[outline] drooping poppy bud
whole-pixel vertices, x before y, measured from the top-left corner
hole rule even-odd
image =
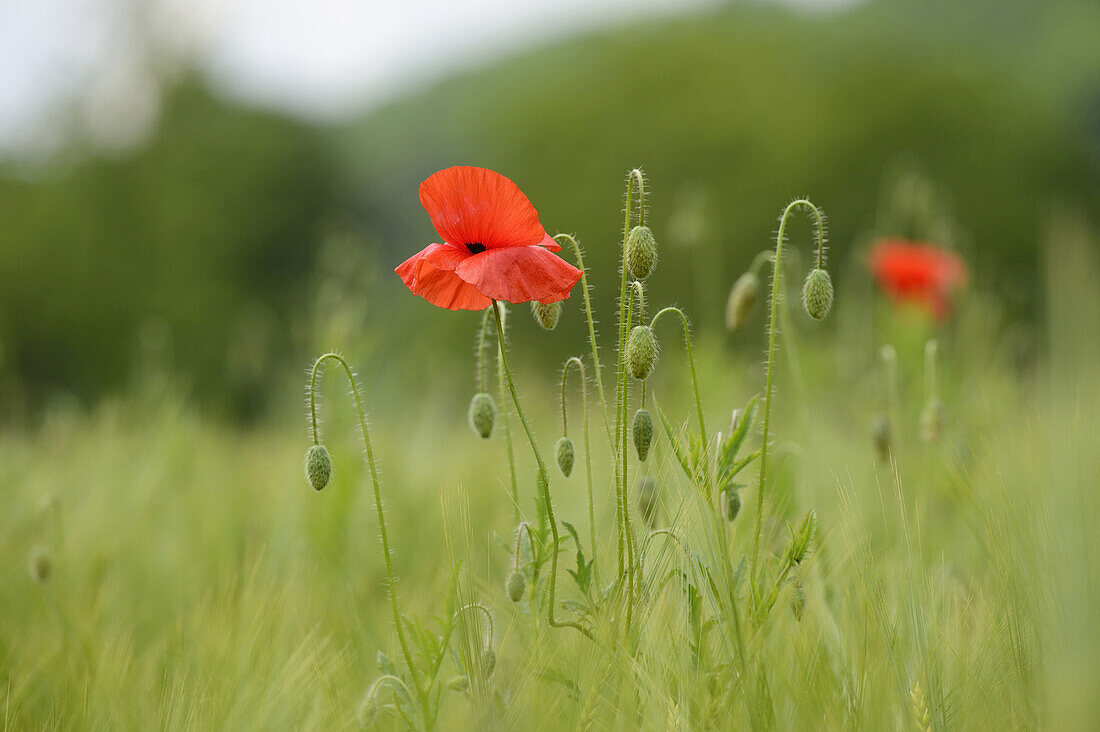
[[[922,439],[927,443],[933,442],[938,439],[941,433],[944,418],[945,406],[939,399],[934,398],[929,401],[921,412],[920,421],[920,426]]]
[[[720,493],[720,508],[723,518],[728,522],[732,522],[738,516],[742,503],[738,491],[732,488],[727,488]]]
[[[546,304],[535,301],[531,301],[531,305],[532,313],[537,323],[544,329],[548,331],[554,330],[559,322],[561,311],[561,302],[555,302]]]
[[[755,304],[759,287],[759,277],[754,273],[750,271],[741,275],[732,288],[727,302],[725,318],[727,329],[731,331],[739,330],[747,321]]]
[[[628,369],[633,377],[638,380],[645,380],[651,372],[657,360],[659,350],[657,341],[650,326],[640,325],[634,327],[629,334],[626,353]]]
[[[468,412],[468,420],[473,430],[484,439],[488,439],[492,432],[494,424],[496,408],[492,398],[488,393],[482,392],[474,395],[471,401]]]
[[[310,486],[316,491],[320,491],[326,487],[330,481],[333,471],[333,467],[330,455],[325,446],[320,444],[315,444],[308,449],[305,462],[305,473]]]
[[[646,476],[638,481],[637,496],[638,506],[644,520],[651,529],[655,529],[657,525],[658,509],[658,488],[656,480],[650,476]]]
[[[481,651],[480,658],[481,670],[486,678],[490,676],[494,671],[497,658],[495,651],[490,647],[486,647]]]
[[[802,295],[803,306],[808,315],[817,321],[825,318],[829,312],[833,303],[834,293],[833,285],[829,274],[825,269],[815,268],[808,274],[803,286]]]
[[[639,225],[634,227],[628,234],[625,252],[625,256],[627,267],[635,279],[642,280],[648,277],[655,267],[657,260],[657,245],[652,232],[648,226]]]
[[[359,709],[357,715],[360,725],[365,728],[371,726],[377,717],[378,713],[378,704],[371,695],[364,699]]]
[[[637,411],[633,418],[632,430],[634,443],[639,461],[643,462],[647,459],[649,450],[652,442],[653,430],[653,422],[649,411],[643,408]]]
[[[42,546],[37,546],[32,549],[29,559],[28,566],[30,575],[34,581],[40,584],[45,583],[50,577],[52,573],[52,559],[47,549]]]
[[[446,683],[446,687],[450,690],[458,692],[464,692],[468,690],[470,686],[469,678],[465,675],[457,675],[450,678]]]
[[[575,457],[575,452],[573,443],[570,438],[563,436],[557,441],[555,451],[558,466],[565,477],[569,476],[573,468]]]
[[[526,581],[524,574],[518,570],[514,570],[508,574],[505,585],[506,591],[509,598],[513,603],[517,603],[521,601],[525,591]]]

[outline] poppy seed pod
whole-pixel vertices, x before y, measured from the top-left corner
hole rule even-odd
[[[507,577],[505,586],[507,595],[512,602],[516,603],[520,602],[524,594],[526,585],[526,580],[524,575],[521,571],[513,570]]]
[[[630,273],[637,279],[642,280],[648,277],[657,263],[657,245],[652,232],[649,227],[642,225],[634,227],[628,234],[625,251],[625,260]]]
[[[476,393],[471,401],[468,412],[469,423],[475,432],[484,439],[488,439],[492,433],[495,417],[495,404],[491,396],[487,392]]]
[[[537,323],[544,329],[548,331],[554,330],[559,322],[561,311],[561,302],[555,302],[546,304],[536,301],[532,301],[531,304],[532,313]]]
[[[571,439],[563,436],[557,441],[555,450],[556,454],[557,463],[563,475],[568,478],[573,468],[575,457],[575,451],[573,443]]]
[[[497,658],[495,651],[490,647],[486,647],[481,651],[480,658],[481,668],[483,673],[486,678],[490,676],[494,671]]]
[[[639,461],[643,462],[647,459],[649,450],[652,442],[653,430],[653,423],[652,418],[648,410],[642,408],[635,413],[632,426],[633,437],[634,443]]]
[[[943,402],[934,398],[929,401],[921,412],[920,421],[920,427],[922,439],[927,443],[933,442],[939,438],[942,428],[945,409]]]
[[[305,470],[307,479],[311,487],[316,491],[320,491],[328,485],[332,475],[333,467],[330,455],[325,446],[320,444],[315,444],[308,449],[305,464]]]
[[[834,291],[830,275],[825,269],[815,268],[807,276],[802,291],[802,299],[804,308],[808,315],[817,321],[825,318],[829,312],[833,303]]]
[[[628,338],[626,355],[629,372],[636,380],[644,380],[650,375],[658,357],[658,343],[650,326],[639,325],[634,327],[631,331]]]
[[[738,491],[729,488],[722,491],[720,495],[720,508],[723,518],[728,522],[732,522],[737,516],[741,508],[741,500]]]
[[[52,573],[52,560],[47,548],[40,546],[36,546],[31,552],[28,565],[29,572],[33,580],[38,583],[45,583],[50,577]]]
[[[759,287],[759,277],[751,271],[741,275],[735,283],[728,298],[725,316],[727,330],[738,331],[747,321],[755,304]]]
[[[638,506],[644,520],[651,529],[655,529],[657,525],[658,501],[658,487],[655,479],[650,476],[644,476],[638,483],[637,494],[638,492]]]

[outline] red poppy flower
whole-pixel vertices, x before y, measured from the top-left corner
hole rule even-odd
[[[430,245],[398,266],[395,271],[410,290],[437,306],[453,310],[483,310],[495,299],[518,304],[535,300],[546,304],[566,299],[581,276],[581,271],[554,254],[562,249],[540,224],[537,211],[512,180],[493,171],[478,167],[461,166],[443,169],[421,183],[419,197],[444,243]]]
[[[967,268],[965,262],[954,252],[925,243],[900,240],[881,240],[872,247],[870,254],[870,266],[877,281],[895,302],[915,302],[924,306],[937,318],[944,318],[949,313],[952,293],[965,284],[967,279]]]

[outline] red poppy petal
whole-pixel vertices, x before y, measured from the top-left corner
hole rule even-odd
[[[451,310],[483,310],[491,304],[490,299],[478,292],[477,288],[458,277],[453,271],[434,267],[430,260],[440,256],[446,256],[445,252],[441,255],[440,250],[448,248],[439,244],[432,244],[398,266],[395,270],[405,284],[413,293],[423,297],[434,305]]]
[[[472,256],[465,248],[461,248],[448,245],[434,245],[424,250],[424,259],[437,269],[453,272],[461,261]]]
[[[551,236],[548,233],[539,245],[544,247],[552,252],[556,252],[561,251],[561,245]]]
[[[429,215],[436,230],[446,242],[458,246],[474,243],[482,244],[486,249],[534,245],[545,242],[547,235],[538,218],[538,212],[514,182],[499,173],[483,168],[467,166],[456,166],[436,172],[421,184],[419,194],[421,203]]]
[[[521,303],[537,300],[547,303],[565,299],[582,274],[580,270],[540,246],[528,246],[488,250],[465,260],[456,267],[455,273],[464,280],[475,286],[484,296],[513,303]]]

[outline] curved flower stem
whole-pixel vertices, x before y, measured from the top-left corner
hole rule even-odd
[[[383,550],[391,608],[401,649],[409,669],[421,704],[426,726],[430,726],[432,719],[428,693],[421,684],[403,627],[396,587],[395,579],[378,475],[359,388],[352,370],[345,359],[337,353],[329,352],[317,358],[312,367],[309,390],[310,413],[314,444],[319,444],[316,403],[316,385],[321,365],[328,360],[335,360],[342,366],[350,383],[360,424],[362,438],[373,487],[375,504],[379,526],[380,538]]]
[[[581,379],[582,411],[584,417],[583,430],[586,470],[588,509],[589,514],[591,551],[594,559],[597,551],[592,472],[587,399],[587,380],[583,361],[577,357],[570,357],[563,366],[561,390],[563,435],[567,435],[566,384],[569,368],[572,364],[579,370]],[[598,572],[598,563],[594,563],[593,568],[595,583],[599,587]]]
[[[789,203],[782,213],[777,234],[770,299],[770,306],[764,413],[757,499],[757,509],[754,525],[754,534],[750,568],[750,583],[755,608],[757,604],[757,587],[759,548],[764,503],[771,406],[772,399],[776,342],[778,304],[782,274],[782,256],[786,225],[790,214],[798,208],[807,208],[814,217],[816,224],[817,261],[819,267],[824,266],[824,218],[820,210],[807,199],[798,199]]]
[[[691,345],[690,326],[685,314],[678,307],[670,306],[663,309],[656,313],[651,322],[650,328],[655,330],[657,322],[665,313],[676,313],[680,318],[683,329],[686,351],[692,379],[693,392],[702,446],[702,459],[704,486],[703,486],[709,497],[710,486],[708,448],[708,442],[695,362]]]
[[[554,616],[558,554],[558,547],[560,539],[559,531],[554,513],[549,487],[549,474],[525,415],[519,402],[510,368],[507,361],[503,326],[500,315],[498,302],[494,300],[492,306],[496,321],[500,348],[500,360],[515,409],[527,436],[537,463],[546,511],[553,538],[553,544],[551,548],[551,570],[549,596],[548,623],[554,627],[571,627],[591,638],[590,632],[580,624],[570,621],[557,621]]]
[[[492,641],[495,636],[494,622],[492,614],[485,606],[480,603],[469,603],[456,610],[453,616],[453,620],[457,621],[462,614],[469,611],[480,611],[486,619],[487,625],[483,640],[483,644],[485,648],[492,648]]]

